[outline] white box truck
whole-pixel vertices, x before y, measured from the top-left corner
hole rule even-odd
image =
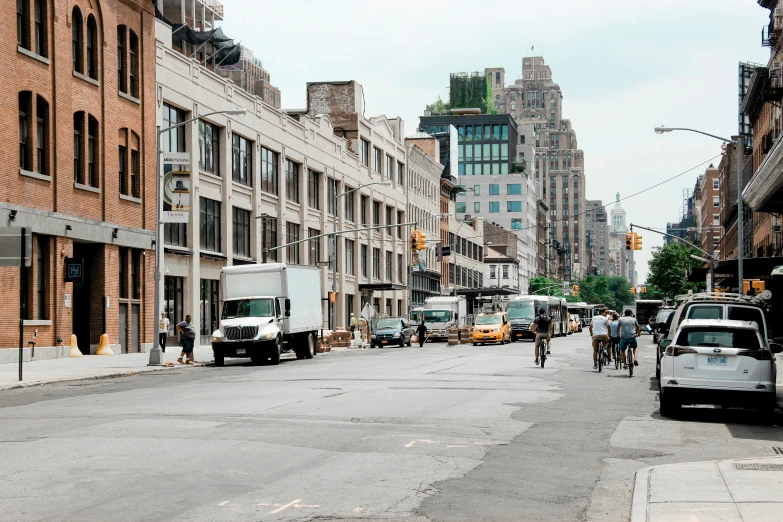
[[[222,268],[221,277],[224,298],[219,329],[212,334],[212,344],[216,366],[223,366],[226,357],[249,357],[254,363],[278,365],[283,352],[294,351],[298,359],[311,359],[315,354],[317,331],[322,328],[322,311],[320,271],[316,267],[292,266],[281,263],[230,266]]]
[[[467,306],[465,296],[460,296],[456,297],[432,297],[425,299],[425,308],[423,316],[430,340],[448,338],[448,328],[453,327],[460,328],[465,325],[467,314]]]

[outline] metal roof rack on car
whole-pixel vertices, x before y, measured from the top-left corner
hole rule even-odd
[[[737,293],[719,292],[704,292],[678,295],[675,299],[680,302],[703,301],[741,302],[763,305],[767,305],[771,299],[771,291],[765,291],[757,296],[750,296]]]

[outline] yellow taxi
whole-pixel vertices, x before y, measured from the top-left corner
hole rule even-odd
[[[574,314],[571,314],[569,323],[570,325],[570,329],[569,334],[573,333],[577,333],[581,331],[581,328],[578,315]]]
[[[488,313],[478,315],[475,321],[473,332],[473,345],[476,346],[480,343],[488,343],[495,342],[502,344],[511,342],[511,328],[505,312],[499,312],[495,313]]]

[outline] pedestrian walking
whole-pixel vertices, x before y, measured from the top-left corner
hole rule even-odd
[[[350,330],[353,338],[353,334],[355,330],[357,324],[357,320],[354,313],[350,313],[350,321],[349,319]]]
[[[194,342],[196,335],[196,331],[191,322],[191,316],[187,315],[184,320],[176,325],[176,328],[180,335],[180,340],[182,348],[182,352],[177,361],[181,364],[193,364],[194,360],[193,350],[194,348]],[[185,360],[183,363],[183,357]]]
[[[419,325],[418,324],[417,331],[417,335],[420,348],[421,346],[422,348],[426,340],[427,333],[427,329],[423,319]]]
[[[161,348],[164,354],[166,350],[166,341],[171,329],[170,320],[166,316],[166,311],[161,312],[161,317],[159,323],[159,344]]]

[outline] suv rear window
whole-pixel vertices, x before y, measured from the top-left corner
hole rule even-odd
[[[760,347],[756,332],[752,330],[725,328],[684,328],[678,335],[676,344],[680,346],[703,347],[722,347],[743,349],[758,350]]]
[[[694,305],[689,308],[687,318],[690,319],[723,319],[723,306],[719,305]]]
[[[744,321],[751,321],[756,323],[760,331],[764,328],[763,311],[757,308],[738,306],[729,306],[728,311],[728,319]]]

